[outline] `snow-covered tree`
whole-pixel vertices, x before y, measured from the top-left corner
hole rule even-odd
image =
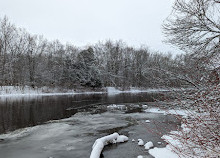
[[[220,85],[219,81],[220,67],[219,59],[220,55],[220,2],[215,0],[176,0],[173,11],[167,22],[164,25],[165,32],[168,37],[168,42],[179,47],[181,49],[188,53],[182,58],[184,62],[177,62],[182,65],[181,69],[185,71],[183,75],[187,75],[187,78],[191,80],[193,84],[197,85],[198,90],[191,90],[190,92],[181,94],[184,100],[180,101],[177,100],[175,103],[187,109],[190,109],[188,118],[181,119],[184,126],[183,130],[173,135],[174,139],[178,140],[178,144],[172,144],[173,150],[181,157],[197,157],[201,158],[212,157],[218,157],[220,152],[219,143],[220,111],[219,107],[220,101]],[[192,112],[193,109],[196,113]]]

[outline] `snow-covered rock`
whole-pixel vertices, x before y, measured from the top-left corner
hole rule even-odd
[[[119,135],[116,140],[117,143],[122,143],[128,141],[128,137],[123,135]]]
[[[142,139],[138,139],[138,144],[139,146],[143,146],[144,145],[144,141]]]
[[[142,107],[143,109],[147,109],[148,107],[148,105],[142,105]]]
[[[154,146],[152,142],[151,141],[147,142],[144,146],[146,150],[147,148],[147,150],[153,147]]]
[[[150,123],[150,120],[147,120],[144,122],[149,123]]]

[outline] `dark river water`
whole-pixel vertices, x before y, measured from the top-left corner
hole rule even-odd
[[[60,119],[67,118],[73,115],[79,111],[87,111],[100,105],[110,104],[127,103],[151,102],[160,97],[164,94],[150,93],[143,93],[133,94],[125,93],[123,94],[112,95],[102,94],[77,95],[69,96],[71,95],[63,96],[46,96],[32,97],[10,98],[0,98],[0,133],[3,133],[21,128],[38,125],[50,120],[55,120]]]
[[[180,123],[174,116],[168,115],[149,113],[145,112],[143,106],[147,104],[149,108],[157,105],[156,99],[163,100],[164,93],[142,93],[132,94],[127,93],[114,95],[100,94],[56,96],[49,96],[10,98],[0,98],[0,134],[0,158],[76,158],[88,158],[92,149],[92,145],[96,139],[114,132],[128,136],[130,140],[126,143],[106,146],[102,156],[106,158],[131,158],[143,155],[148,158],[151,158],[147,151],[137,145],[137,142],[132,142],[131,138],[136,140],[140,138],[146,141],[152,141],[158,147],[162,147],[167,144],[161,140],[161,136],[179,128]],[[120,108],[113,109],[106,106],[114,104],[124,105]],[[151,123],[145,123],[145,120],[151,120]],[[157,142],[163,142],[159,145]]]

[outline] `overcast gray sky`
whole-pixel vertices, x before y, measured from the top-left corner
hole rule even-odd
[[[178,54],[178,50],[173,48],[170,46],[162,43],[162,40],[165,38],[162,33],[161,25],[166,18],[171,12],[174,0],[0,0],[0,16],[2,17],[5,15],[9,17],[10,21],[20,27],[24,28],[31,33],[41,35],[50,40],[59,39],[62,43],[69,42],[77,46],[84,46],[88,44],[91,44],[108,39],[117,40],[121,39],[129,45],[137,47],[144,44],[150,47],[150,49],[157,50],[165,52],[170,51]]]

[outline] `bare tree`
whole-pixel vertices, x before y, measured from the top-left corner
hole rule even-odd
[[[208,59],[214,58],[219,54],[220,50],[220,0],[176,0],[173,9],[172,13],[163,26],[165,35],[167,36],[167,42],[177,46],[181,49],[187,52],[193,53],[193,56],[203,60],[207,62]]]
[[[177,46],[188,53],[184,58],[189,60],[183,63],[183,70],[186,70],[189,78],[195,81],[196,85],[205,78],[205,84],[196,91],[192,90],[188,93],[180,94],[186,99],[180,102],[173,102],[187,109],[192,108],[197,112],[195,113],[190,111],[189,118],[183,119],[182,120],[188,131],[183,129],[181,133],[174,136],[180,143],[178,145],[172,144],[174,148],[173,150],[181,157],[218,157],[219,153],[219,129],[218,131],[219,123],[219,73],[220,39],[220,0],[176,0],[173,12],[164,25],[164,31],[168,38],[167,42]],[[215,70],[214,74],[215,78],[211,80],[213,70]]]
[[[2,83],[3,84],[11,84],[9,80],[10,76],[11,76],[9,70],[10,65],[8,57],[8,54],[13,52],[12,49],[13,49],[15,34],[16,34],[16,30],[15,26],[10,23],[7,17],[4,17],[0,22],[0,80]]]

